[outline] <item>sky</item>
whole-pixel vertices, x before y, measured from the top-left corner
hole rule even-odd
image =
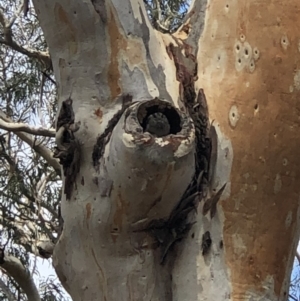
[[[40,287],[41,283],[44,281],[48,278],[55,278],[58,284],[59,282],[59,281],[56,275],[56,273],[52,265],[52,259],[44,259],[37,257],[36,258],[36,266],[38,273],[33,276],[34,280],[35,283],[37,287]],[[68,293],[63,289],[66,300],[72,300]],[[35,259],[34,260],[34,255],[30,255],[32,256],[31,261],[33,263]]]
[[[291,276],[291,280],[295,279],[295,278],[299,279],[300,269],[299,261],[295,258],[292,272]],[[295,292],[290,292],[293,296],[297,298],[297,300],[300,300],[300,295],[299,284],[298,286],[298,290],[295,294]],[[298,243],[297,252],[300,253],[300,242]],[[292,301],[295,300],[291,298],[288,300]]]

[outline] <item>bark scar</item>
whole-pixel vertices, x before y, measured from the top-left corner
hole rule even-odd
[[[102,157],[104,153],[105,147],[106,145],[109,141],[113,130],[116,125],[126,109],[132,104],[132,96],[128,95],[124,95],[126,96],[123,96],[122,104],[122,108],[112,117],[108,123],[108,124],[103,133],[98,137],[95,145],[93,150],[92,157],[93,165],[98,172],[99,170],[99,166],[100,162],[99,162]]]
[[[197,79],[197,61],[190,46],[183,42],[182,46],[169,45],[166,50],[170,58],[173,59],[176,69],[176,77],[179,82],[179,88],[180,98],[182,105],[182,110],[188,113],[193,121],[195,128],[196,139],[195,144],[195,169],[192,181],[182,196],[177,206],[175,206],[167,220],[155,220],[151,222],[145,231],[150,231],[160,244],[161,248],[161,263],[164,263],[167,255],[175,243],[179,241],[185,237],[191,228],[194,222],[189,213],[196,212],[199,203],[202,199],[206,199],[209,183],[209,167],[211,152],[211,141],[209,133],[210,124],[208,114],[208,109],[205,94],[201,88],[198,92],[198,96],[195,90],[195,82]]]
[[[56,131],[56,143],[57,145],[54,152],[54,157],[59,159],[61,165],[62,165],[65,178],[64,193],[66,194],[66,198],[70,200],[73,189],[73,186],[76,185],[76,177],[80,170],[81,148],[80,142],[75,138],[74,133],[78,130],[80,126],[80,122],[75,123],[75,116],[72,105],[72,99],[68,98],[67,100],[63,101],[58,118],[57,122]]]

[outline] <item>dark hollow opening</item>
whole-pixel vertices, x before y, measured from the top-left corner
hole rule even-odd
[[[169,123],[170,127],[170,133],[168,134],[175,134],[179,133],[182,129],[181,124],[181,120],[180,116],[175,108],[174,108],[170,105],[162,103],[154,104],[156,103],[151,102],[141,106],[139,110],[138,119],[142,128],[143,128],[144,133],[146,131],[148,118],[151,115],[157,113],[162,113],[167,119]]]

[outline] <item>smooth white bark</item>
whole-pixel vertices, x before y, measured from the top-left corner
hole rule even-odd
[[[25,268],[19,259],[11,255],[5,255],[4,253],[4,256],[2,256],[0,265],[7,273],[9,275],[13,278],[25,293],[28,299],[28,301],[41,301],[38,290],[30,273],[30,271]]]
[[[53,154],[48,148],[44,146],[31,135],[21,131],[16,131],[16,136],[26,143],[39,154],[48,162],[50,166],[51,166],[55,169],[58,174],[60,174],[60,172],[61,168],[57,159],[53,158]],[[6,123],[12,123],[12,120],[6,116],[3,112],[0,111],[0,118]]]
[[[1,119],[0,120],[0,128],[9,131],[14,132],[18,132],[20,131],[35,135],[38,135],[48,137],[54,137],[55,135],[55,130],[53,129],[48,129],[40,127],[39,128],[35,127],[32,127],[27,124],[21,123],[17,123],[7,122]]]

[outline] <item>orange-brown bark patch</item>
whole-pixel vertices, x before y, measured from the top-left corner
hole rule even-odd
[[[234,154],[231,181],[231,197],[222,203],[225,215],[224,238],[227,265],[230,269],[233,293],[232,300],[240,300],[250,290],[265,291],[264,282],[269,276],[273,277],[275,293],[279,298],[282,293],[285,279],[291,262],[297,224],[297,212],[299,204],[300,158],[298,153],[300,144],[299,135],[300,121],[299,117],[300,105],[300,91],[295,88],[295,72],[300,69],[300,57],[298,47],[300,37],[298,29],[300,22],[300,5],[298,1],[283,2],[278,0],[264,1],[243,1],[229,2],[229,8],[226,14],[224,1],[212,1],[201,45],[201,52],[199,56],[199,77],[209,102],[210,118],[219,122],[222,130],[232,142]],[[261,54],[252,73],[247,67],[239,71],[236,68],[237,59],[235,45],[236,41],[250,43],[252,50],[256,47]],[[237,107],[239,118],[234,127],[230,126],[229,113],[233,104]],[[287,226],[286,218],[292,212],[292,224]],[[284,42],[289,45],[283,47]]]

